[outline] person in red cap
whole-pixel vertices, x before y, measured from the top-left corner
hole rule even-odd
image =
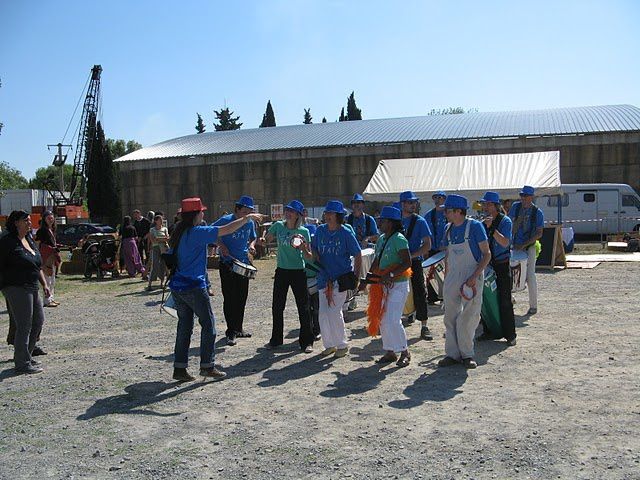
[[[207,289],[206,269],[207,261],[207,244],[217,243],[219,237],[231,234],[251,221],[261,222],[263,215],[252,213],[222,226],[205,226],[201,225],[206,208],[198,197],[181,200],[181,220],[177,225],[169,240],[170,253],[174,253],[177,258],[177,265],[171,273],[169,284],[176,306],[178,321],[176,336],[173,378],[179,381],[190,381],[195,379],[187,372],[189,347],[194,321],[194,315],[197,315],[201,326],[200,365],[200,375],[218,380],[223,378],[227,375],[214,366],[215,322]]]

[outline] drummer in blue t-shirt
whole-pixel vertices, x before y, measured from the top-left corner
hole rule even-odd
[[[346,217],[346,223],[353,227],[356,237],[360,244],[361,248],[367,248],[371,242],[371,244],[375,243],[379,235],[379,233],[375,219],[364,212],[365,201],[362,195],[358,193],[355,193],[351,201],[352,213]]]
[[[533,202],[535,190],[530,186],[524,186],[520,193],[520,200],[513,203],[509,211],[509,216],[513,222],[513,249],[523,251],[528,254],[527,267],[527,277],[526,281],[529,294],[529,303],[530,307],[527,314],[532,315],[537,313],[537,305],[538,301],[537,284],[535,273],[536,257],[536,252],[535,243],[542,237],[544,224],[544,216],[542,210],[537,207]]]
[[[238,274],[233,271],[233,265],[234,259],[245,264],[250,264],[248,253],[255,254],[256,229],[254,224],[251,220],[232,234],[224,237],[220,237],[217,245],[221,260],[219,269],[223,299],[223,311],[227,325],[226,334],[227,345],[234,346],[237,342],[236,338],[251,337],[251,334],[243,329],[244,316],[249,287],[249,278]],[[234,213],[224,215],[211,225],[216,226],[223,226],[237,219],[245,217],[255,210],[253,198],[249,196],[242,196],[235,204]]]
[[[404,234],[408,241],[412,263],[412,267],[411,285],[417,320],[421,321],[421,338],[425,340],[432,340],[433,337],[427,325],[428,312],[424,274],[422,266],[423,257],[427,256],[431,248],[431,232],[424,218],[416,212],[418,205],[418,199],[412,191],[406,191],[401,193],[399,199],[401,204],[402,218],[402,222],[404,229]],[[413,324],[413,318],[409,317],[408,322]]]
[[[511,300],[512,281],[510,261],[510,250],[512,235],[512,221],[502,210],[499,193],[489,191],[485,193],[481,201],[485,215],[483,223],[487,234],[491,256],[491,265],[496,275],[496,281],[498,292],[499,307],[501,324],[504,337],[511,346],[516,345],[516,337],[513,304]]]
[[[427,212],[424,217],[431,232],[431,249],[429,252],[428,259],[444,249],[443,245],[443,239],[446,226],[448,222],[445,215],[444,203],[446,198],[446,193],[443,191],[437,191],[431,196],[435,206]],[[429,304],[433,304],[439,300],[438,294],[433,288],[430,283],[427,283],[427,298]]]

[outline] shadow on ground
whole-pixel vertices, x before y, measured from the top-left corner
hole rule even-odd
[[[203,382],[194,382],[187,384],[181,384],[177,382],[169,383],[155,381],[153,382],[142,382],[126,386],[124,394],[112,396],[102,399],[97,400],[84,414],[78,416],[76,420],[89,420],[97,417],[114,414],[131,414],[148,415],[166,417],[179,415],[183,412],[165,413],[161,413],[145,408],[149,406],[203,386]]]

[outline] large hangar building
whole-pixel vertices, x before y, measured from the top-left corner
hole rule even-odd
[[[176,211],[182,198],[199,195],[210,210],[207,218],[214,219],[224,211],[232,211],[234,201],[244,194],[252,195],[262,213],[269,213],[270,204],[283,204],[296,197],[308,206],[321,206],[331,199],[340,199],[347,203],[353,193],[363,191],[380,160],[387,159],[511,153],[556,150],[560,151],[562,183],[626,183],[638,190],[640,186],[640,109],[631,105],[600,106],[509,112],[485,112],[450,115],[368,120],[261,128],[197,134],[172,139],[138,150],[118,159],[121,175],[123,212],[129,212],[136,207],[142,210],[161,210],[171,215]]]

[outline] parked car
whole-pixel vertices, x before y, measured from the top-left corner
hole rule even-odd
[[[79,223],[77,224],[63,224],[57,225],[56,236],[56,240],[58,244],[70,247],[76,247],[81,239],[87,235],[98,233],[116,233],[115,228],[105,225],[89,223]]]

